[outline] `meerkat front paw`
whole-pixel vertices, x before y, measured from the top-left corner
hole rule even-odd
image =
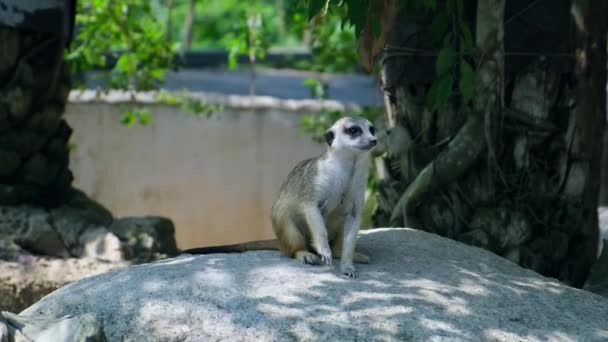
[[[341,270],[342,274],[350,278],[356,278],[358,277],[358,273],[355,268],[352,264],[342,264],[341,266]]]
[[[321,259],[316,255],[315,254],[308,251],[299,251],[295,253],[295,257],[298,261],[299,260],[305,264],[314,265],[320,265],[321,263]]]
[[[333,260],[331,251],[328,245],[321,247],[317,247],[316,249],[321,259],[321,263],[328,265],[333,265]]]

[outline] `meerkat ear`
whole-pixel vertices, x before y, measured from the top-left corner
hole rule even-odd
[[[334,132],[330,130],[328,130],[325,134],[324,136],[325,140],[329,147],[330,146],[331,146],[333,141],[335,137]]]

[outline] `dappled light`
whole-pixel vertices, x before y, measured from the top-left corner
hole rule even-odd
[[[238,336],[245,338],[311,339],[316,340],[337,336],[405,340],[414,336],[426,339],[444,338],[474,341],[480,338],[491,340],[508,340],[516,337],[525,340],[577,340],[580,331],[595,331],[597,335],[608,334],[608,322],[582,321],[575,317],[605,317],[608,313],[606,299],[594,298],[594,314],[583,304],[594,296],[525,270],[488,252],[458,244],[430,234],[408,230],[381,229],[368,232],[361,238],[361,248],[372,256],[372,264],[360,266],[361,278],[353,280],[341,277],[337,269],[329,266],[312,267],[282,256],[278,252],[270,251],[180,257],[103,274],[95,278],[66,286],[26,311],[29,315],[40,312],[59,316],[68,312],[85,312],[97,310],[106,327],[108,336],[144,336],[143,331],[153,331],[152,336],[176,339],[197,336],[201,338],[226,338]]]
[[[608,206],[608,152],[608,0],[251,0],[64,0],[0,0],[0,341],[72,342],[81,341],[469,341],[533,342],[608,341]]]

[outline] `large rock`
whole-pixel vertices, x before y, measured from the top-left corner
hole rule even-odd
[[[55,259],[43,258],[32,255],[25,254],[14,247],[4,249],[0,243],[0,254],[4,259],[0,264],[0,310],[18,312],[31,305],[47,294],[71,282],[90,276],[96,275],[114,269],[128,266],[128,262],[103,262],[92,259]]]
[[[271,251],[181,257],[106,273],[70,284],[54,292],[24,311],[22,315],[48,319],[94,312],[102,323],[109,341],[242,341],[246,340],[279,341],[308,340],[347,341],[360,340],[427,341],[431,340],[468,341],[608,341],[608,300],[592,293],[568,287],[555,280],[546,278],[486,251],[427,233],[406,229],[380,229],[362,233],[359,244],[372,258],[372,264],[359,266],[360,278],[352,280],[341,277],[336,267],[317,267],[304,265]]]
[[[7,312],[0,312],[0,341],[5,342],[11,341],[18,342],[90,342],[107,342],[103,332],[103,328],[100,323],[93,314],[87,314],[75,317],[70,316],[57,319],[46,319],[23,317]]]
[[[601,253],[597,260],[592,267],[589,275],[584,287],[587,290],[598,294],[608,298],[608,207],[599,207],[598,212],[600,235],[599,253]]]
[[[584,287],[584,289],[598,294],[608,298],[608,240],[603,240],[604,247],[600,256],[597,260],[592,267],[589,275]]]
[[[113,216],[105,207],[89,198],[80,190],[73,189],[68,201],[57,208],[50,209],[50,217],[55,228],[63,238],[64,242],[73,256],[80,256],[83,251],[83,247],[81,243],[81,237],[87,230],[110,226],[113,221]]]
[[[53,256],[69,256],[80,257],[83,253],[84,245],[87,241],[82,241],[82,237],[88,230],[98,230],[102,227],[109,227],[113,221],[112,214],[105,208],[89,198],[79,190],[72,189],[68,200],[60,206],[51,208],[33,205],[0,206],[0,236],[12,239],[23,248],[37,254]]]

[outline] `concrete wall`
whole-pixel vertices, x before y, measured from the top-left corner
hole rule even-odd
[[[104,102],[78,103],[73,102],[68,106],[66,117],[74,132],[72,142],[76,145],[71,155],[71,167],[75,176],[75,185],[111,210],[116,217],[135,215],[160,215],[170,217],[176,225],[176,236],[179,247],[184,248],[229,243],[274,237],[269,220],[269,210],[283,180],[298,161],[322,153],[325,148],[298,131],[299,114],[295,111],[269,107],[253,109],[227,107],[212,118],[198,118],[182,112],[177,108],[151,104],[147,106],[153,114],[153,121],[147,126],[124,127],[120,122],[121,105]]]

